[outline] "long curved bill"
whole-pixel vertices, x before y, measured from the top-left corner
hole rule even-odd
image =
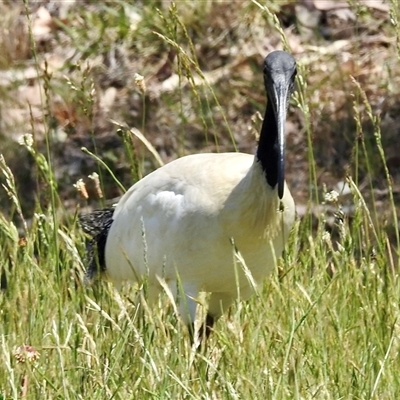
[[[286,118],[288,103],[288,87],[286,82],[281,81],[273,84],[273,107],[275,115],[275,119],[277,124],[277,129],[278,133],[276,147],[277,145],[278,155],[277,178],[278,194],[279,198],[282,199],[284,193],[285,171],[285,128]]]

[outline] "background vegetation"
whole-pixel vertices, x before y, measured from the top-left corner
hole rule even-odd
[[[398,204],[400,189],[399,103],[400,11],[396,1],[361,0],[345,2],[327,1],[162,1],[156,2],[27,1],[0,2],[0,169],[1,173],[0,256],[0,398],[61,399],[147,398],[242,399],[370,399],[397,398],[400,389],[399,358],[400,313]],[[134,295],[127,287],[119,294],[105,283],[93,288],[82,286],[84,237],[76,221],[77,214],[111,203],[136,180],[153,169],[184,154],[207,151],[254,151],[265,105],[261,71],[262,60],[272,49],[288,47],[299,62],[299,76],[287,123],[287,180],[297,204],[298,219],[280,267],[251,301],[236,304],[218,323],[206,349],[198,352],[190,346],[186,330],[178,322],[167,297],[161,298],[157,310],[137,309],[129,299]]]

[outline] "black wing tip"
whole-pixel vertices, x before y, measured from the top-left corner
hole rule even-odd
[[[101,279],[101,277],[104,272],[97,262],[93,262],[94,258],[90,261],[85,273],[84,277],[83,282],[85,286],[91,286],[96,282]]]
[[[103,229],[105,225],[107,225],[108,221],[112,220],[113,215],[114,211],[114,207],[110,207],[100,210],[96,210],[89,213],[79,215],[78,218],[79,223],[83,231],[93,237],[100,233]]]
[[[86,272],[84,278],[84,285],[90,285],[100,278],[102,274],[106,271],[105,256],[105,249],[108,233],[113,220],[114,207],[101,210],[97,210],[87,214],[83,214],[79,216],[79,222],[84,232],[92,237],[87,242],[86,247],[85,262],[87,266]]]

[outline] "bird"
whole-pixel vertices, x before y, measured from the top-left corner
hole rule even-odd
[[[147,282],[148,303],[155,302],[166,287],[176,299],[180,317],[189,328],[193,329],[200,293],[208,293],[208,309],[204,324],[207,338],[214,324],[235,301],[248,299],[274,269],[282,253],[295,219],[295,205],[285,180],[285,126],[290,97],[294,90],[297,69],[294,57],[288,52],[277,50],[268,54],[264,60],[263,77],[267,100],[266,109],[255,154],[231,153],[202,153],[181,157],[157,169],[137,182],[123,195],[114,208],[101,210],[79,217],[83,230],[92,236],[87,246],[88,260],[86,280],[92,281],[103,277],[119,286],[126,282]]]

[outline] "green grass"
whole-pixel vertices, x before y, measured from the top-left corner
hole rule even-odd
[[[159,308],[141,313],[130,303],[128,290],[119,294],[105,283],[93,290],[82,285],[82,264],[77,251],[83,248],[82,235],[72,226],[62,227],[55,236],[51,216],[36,216],[27,236],[27,243],[16,248],[19,236],[9,223],[2,221],[2,233],[7,229],[9,233],[2,241],[13,242],[15,247],[9,258],[8,288],[1,296],[0,353],[3,367],[0,371],[3,398],[17,398],[23,377],[29,377],[28,398],[104,398],[106,392],[108,398],[261,398],[352,398],[357,399],[396,398],[400,385],[400,379],[397,373],[399,342],[399,304],[400,288],[397,274],[392,274],[384,234],[374,250],[367,242],[364,230],[370,230],[365,211],[360,207],[357,214],[359,228],[356,232],[344,221],[337,221],[341,236],[337,243],[332,243],[330,236],[323,229],[312,237],[305,223],[298,223],[293,233],[281,272],[268,279],[259,295],[244,303],[237,303],[217,324],[206,349],[198,353],[190,347],[188,334],[175,318],[166,296],[160,299]],[[24,344],[33,345],[40,354],[40,360],[18,364],[14,358],[15,349]],[[59,253],[55,254],[54,235],[58,241]]]
[[[77,200],[68,179],[60,174],[59,148],[71,142],[58,142],[59,124],[54,99],[64,99],[75,119],[75,126],[63,126],[69,138],[85,134],[83,146],[104,162],[108,167],[94,161],[90,168],[98,170],[106,195],[119,179],[124,187],[157,164],[154,156],[156,149],[168,161],[165,151],[169,145],[173,156],[202,150],[224,150],[247,147],[236,126],[250,126],[252,113],[265,107],[259,79],[247,80],[241,75],[260,75],[252,55],[243,70],[232,67],[226,81],[204,84],[205,73],[222,66],[224,55],[210,55],[213,49],[205,32],[208,24],[217,49],[237,45],[242,37],[249,43],[261,26],[279,40],[284,33],[270,12],[251,2],[229,8],[225,3],[202,2],[202,7],[178,3],[177,7],[133,9],[141,15],[139,26],[134,32],[126,13],[133,10],[122,0],[112,7],[86,4],[68,11],[69,18],[58,22],[62,40],[74,40],[79,62],[53,74],[46,73],[40,82],[45,88],[42,104],[43,137],[30,116],[34,142],[20,147],[30,159],[39,191],[28,206],[23,198],[17,163],[11,162],[12,144],[7,140],[0,166],[4,211],[0,216],[0,271],[8,286],[0,294],[0,399],[362,399],[396,399],[400,391],[399,358],[400,321],[399,244],[395,183],[386,162],[385,133],[381,133],[382,124],[371,104],[380,89],[371,93],[371,81],[356,82],[341,75],[339,85],[347,85],[353,107],[348,110],[355,132],[346,151],[346,181],[351,193],[337,198],[329,193],[332,187],[320,178],[324,171],[321,141],[330,146],[330,136],[346,119],[334,121],[332,130],[319,139],[331,94],[320,92],[322,84],[313,82],[312,68],[305,60],[299,67],[298,91],[293,100],[292,119],[301,117],[304,140],[302,156],[308,164],[308,212],[296,222],[280,267],[250,301],[236,303],[217,324],[206,347],[199,351],[191,347],[188,333],[175,316],[167,295],[161,297],[157,308],[136,307],[131,299],[136,295],[128,287],[119,292],[106,282],[90,288],[83,285],[85,238],[76,221],[80,207],[99,203]],[[123,129],[118,149],[104,148],[100,132],[117,137],[113,123],[104,128],[99,122],[96,93],[104,90],[96,79],[104,72],[84,66],[98,54],[105,54],[117,41],[140,71],[148,71],[173,48],[179,57],[174,69],[181,81],[174,89],[155,98],[136,91],[133,78],[124,90],[137,99],[138,113],[114,105],[114,120],[140,129],[155,149]],[[23,345],[34,347],[40,358],[17,362]],[[214,5],[222,8],[230,22],[210,23]],[[388,193],[383,206],[374,189],[378,182]],[[2,69],[19,59],[18,55],[10,54],[0,60]],[[31,52],[38,67],[43,53],[31,44]],[[269,11],[280,11],[279,2],[274,2]],[[153,121],[158,118],[162,121],[159,132]],[[397,9],[393,2],[392,17],[395,22]],[[390,31],[399,39],[397,26]],[[385,87],[384,80],[375,86]],[[157,144],[160,135],[164,146]]]

